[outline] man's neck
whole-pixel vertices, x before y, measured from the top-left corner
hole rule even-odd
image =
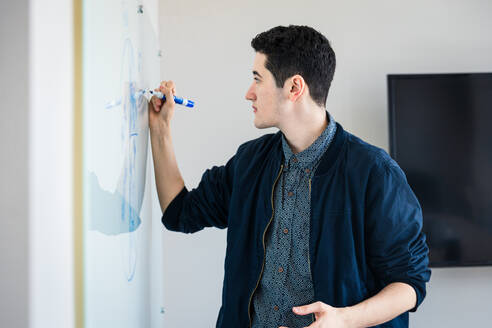
[[[328,120],[325,109],[320,107],[314,108],[306,108],[302,110],[295,111],[290,119],[280,128],[294,154],[300,153],[311,145],[323,132],[329,123]]]

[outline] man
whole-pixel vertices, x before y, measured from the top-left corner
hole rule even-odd
[[[408,327],[408,311],[415,311],[426,295],[425,283],[429,281],[428,250],[422,230],[422,214],[420,206],[402,171],[384,150],[368,144],[343,129],[324,108],[335,68],[335,55],[327,39],[309,26],[287,26],[279,26],[258,35],[251,41],[256,53],[253,65],[253,82],[246,94],[246,99],[252,101],[256,128],[278,127],[279,131],[244,143],[225,165],[206,170],[197,188],[188,192],[178,169],[172,146],[170,124],[174,111],[173,95],[176,87],[172,81],[162,82],[160,89],[170,101],[164,102],[154,97],[148,113],[157,187],[165,228],[190,234],[206,227],[228,228],[222,303],[216,327],[369,327],[385,323],[384,327]]]

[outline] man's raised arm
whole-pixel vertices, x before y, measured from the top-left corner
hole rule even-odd
[[[157,191],[161,210],[164,212],[167,207],[176,196],[184,188],[184,181],[178,168],[173,146],[172,141],[170,125],[171,120],[174,114],[175,104],[173,97],[175,93],[175,86],[173,81],[162,81],[159,91],[165,94],[166,98],[165,102],[157,97],[153,96],[149,105],[149,123],[151,140],[151,144]]]

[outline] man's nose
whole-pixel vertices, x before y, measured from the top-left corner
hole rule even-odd
[[[253,92],[254,85],[251,85],[247,92],[245,97],[247,101],[248,100],[255,100],[256,98],[254,91]]]

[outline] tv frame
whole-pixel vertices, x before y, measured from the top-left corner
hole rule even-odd
[[[411,79],[434,78],[466,76],[487,75],[492,79],[492,72],[468,72],[466,73],[415,73],[387,74],[387,90],[388,124],[389,152],[391,157],[398,162],[396,142],[395,111],[395,107],[393,101],[395,97],[394,93],[395,91],[393,82],[399,79]],[[442,261],[429,263],[429,267],[433,268],[456,267],[469,267],[492,266],[492,258],[490,261],[470,262]],[[423,213],[423,220],[425,220],[425,213]],[[429,243],[428,245],[430,250]]]

